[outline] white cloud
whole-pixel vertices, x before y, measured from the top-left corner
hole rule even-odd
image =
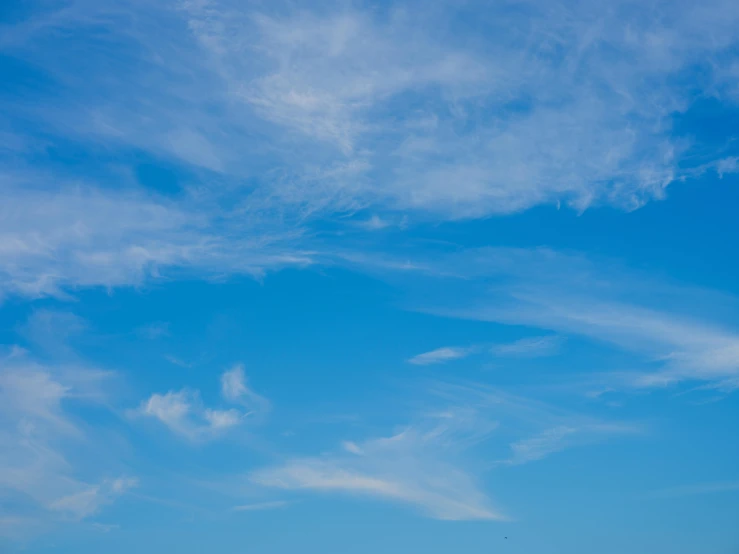
[[[29,520],[20,526],[29,530],[54,521],[65,520],[78,521],[92,516],[136,484],[133,478],[110,479],[102,475],[116,468],[101,451],[106,443],[104,434],[98,435],[94,428],[75,419],[68,408],[76,404],[91,407],[103,407],[102,401],[106,398],[104,383],[112,376],[101,371],[70,367],[45,366],[32,361],[23,353],[0,360],[0,449],[4,454],[0,459],[0,520],[24,512]]]
[[[19,331],[22,337],[35,347],[55,356],[68,356],[73,353],[69,346],[69,342],[86,330],[87,324],[82,318],[70,312],[45,309],[37,309],[29,316],[25,324],[20,327]]]
[[[348,452],[358,455],[363,455],[363,451],[361,447],[355,443],[351,441],[344,441],[341,446]]]
[[[131,478],[119,478],[112,481],[105,481],[99,485],[92,486],[81,491],[56,499],[49,505],[50,509],[81,520],[97,513],[101,507],[112,502],[117,497],[138,485],[138,480]]]
[[[715,494],[734,492],[739,491],[739,481],[729,481],[725,482],[714,482],[700,483],[669,488],[651,492],[647,496],[650,498],[663,498],[667,499],[698,495]]]
[[[163,358],[174,365],[185,368],[193,368],[193,362],[187,362],[176,357],[171,355],[167,355]]]
[[[664,193],[664,189],[676,176],[684,144],[669,135],[672,114],[687,109],[694,96],[668,79],[702,59],[707,52],[721,52],[735,41],[728,26],[700,9],[687,5],[664,28],[632,11],[626,2],[610,10],[561,2],[561,12],[539,2],[529,2],[525,11],[514,13],[502,6],[498,18],[491,13],[481,49],[447,35],[435,19],[424,17],[422,26],[399,6],[387,18],[357,9],[254,16],[255,43],[232,43],[225,37],[249,26],[250,18],[227,2],[190,11],[195,34],[218,61],[220,73],[237,95],[267,119],[306,136],[337,145],[339,159],[368,159],[372,169],[387,168],[378,184],[368,176],[366,185],[343,183],[348,192],[367,202],[389,203],[393,207],[434,213],[438,217],[474,217],[521,210],[537,204],[565,200],[580,209],[598,201],[633,208]],[[241,60],[244,47],[264,54],[266,72],[254,75]],[[393,100],[405,96],[415,100],[413,111],[393,111]],[[738,10],[719,0],[713,8],[735,22]],[[721,36],[715,43],[700,40],[700,24]],[[690,38],[690,48],[674,39],[686,33]],[[727,69],[717,66],[714,77],[719,83]],[[441,12],[451,18],[456,13],[449,3]],[[467,124],[474,132],[461,131]]]
[[[652,369],[609,376],[613,387],[658,387],[689,380],[722,383],[728,388],[739,373],[739,336],[720,314],[731,307],[739,307],[739,300],[717,292],[677,285],[619,267],[608,261],[595,263],[580,255],[566,254],[547,249],[480,248],[462,251],[451,255],[439,255],[434,260],[403,258],[405,265],[383,259],[377,262],[368,257],[361,260],[362,268],[401,283],[420,310],[441,315],[527,326],[558,333],[582,336],[639,355]],[[435,305],[429,302],[428,287],[442,286],[444,294],[433,295]],[[534,345],[525,342],[502,349],[509,354]],[[414,300],[415,290],[424,291],[422,300]],[[662,368],[655,371],[655,362]]]
[[[33,363],[26,372],[19,368],[11,369],[4,365],[4,369],[0,377],[3,395],[3,411],[10,415],[17,413],[27,414],[37,421],[42,421],[61,432],[75,434],[77,430],[62,413],[61,400],[69,394],[71,389],[53,378],[50,374],[39,367],[34,371]]]
[[[408,22],[401,18],[379,24],[370,13],[342,10],[328,15],[318,15],[305,12],[286,17],[270,17],[261,15],[256,18],[259,35],[258,45],[271,63],[271,71],[243,84],[245,99],[259,108],[265,117],[310,136],[336,143],[342,151],[348,153],[354,150],[362,134],[371,133],[375,124],[367,120],[366,112],[386,99],[410,89],[440,86],[460,93],[488,79],[486,65],[463,52],[442,46],[419,33],[409,33]],[[229,56],[235,54],[226,43],[224,62],[231,63]]]
[[[267,487],[296,491],[351,495],[372,498],[409,505],[429,517],[448,520],[501,520],[506,518],[480,489],[478,481],[466,468],[461,455],[464,451],[485,439],[497,428],[497,422],[489,420],[478,407],[456,398],[443,402],[443,408],[422,413],[414,422],[388,436],[369,438],[362,441],[344,441],[335,452],[313,457],[295,457],[277,465],[252,472],[249,477],[252,482]]]
[[[50,192],[12,186],[4,189],[4,200],[0,213],[0,294],[14,293],[34,297],[50,295],[64,298],[70,289],[82,286],[101,286],[108,287],[141,285],[149,279],[161,278],[167,270],[192,271],[212,276],[222,272],[260,275],[267,269],[290,265],[307,265],[311,258],[287,246],[285,230],[273,234],[263,228],[252,236],[243,228],[245,235],[234,238],[228,237],[234,230],[215,229],[209,219],[213,215],[196,209],[135,193],[104,192],[89,188],[64,188]]]
[[[382,218],[376,214],[374,214],[366,220],[357,223],[357,226],[366,230],[373,231],[378,231],[392,227],[401,227],[405,226],[407,222],[407,218],[404,218],[399,221],[395,221]]]
[[[522,302],[516,313],[501,314],[501,320],[513,322],[519,321],[559,331],[575,333],[598,340],[609,342],[621,348],[645,355],[650,359],[662,361],[664,369],[658,373],[636,376],[631,380],[634,386],[662,386],[684,380],[700,380],[704,381],[723,380],[739,374],[739,335],[716,324],[654,308],[646,308],[638,304],[626,302],[603,301],[586,295],[563,295],[555,299],[547,293],[545,298],[535,293],[521,298]]]
[[[556,354],[559,350],[563,341],[562,337],[556,336],[543,336],[541,337],[528,337],[506,344],[498,344],[492,347],[491,351],[494,355],[504,357],[537,357],[550,356]]]
[[[494,388],[481,385],[457,385],[443,384],[434,392],[446,399],[453,399],[457,402],[464,401],[466,405],[475,407],[476,411],[497,419],[501,430],[513,431],[519,437],[506,445],[511,455],[496,462],[493,466],[518,465],[543,459],[555,453],[574,447],[599,443],[610,439],[643,433],[645,429],[641,423],[602,420],[555,407],[546,403],[510,394]]]
[[[282,466],[256,471],[250,477],[257,484],[289,490],[305,490],[318,492],[351,494],[378,498],[413,505],[431,518],[451,520],[476,520],[505,519],[504,515],[491,507],[488,499],[478,491],[472,479],[466,474],[453,466],[423,457],[423,453],[414,451],[419,444],[414,441],[423,440],[411,433],[366,442],[360,445],[366,456],[296,459]]]
[[[179,391],[170,391],[163,395],[159,394],[154,394],[140,407],[139,412],[143,415],[153,417],[160,421],[174,432],[186,438],[194,441],[203,440],[214,437],[232,427],[239,425],[245,416],[236,409],[224,410],[215,410],[204,408],[197,392],[184,389]]]
[[[270,501],[268,502],[264,502],[234,506],[233,511],[259,511],[275,509],[286,507],[290,503],[286,501]]]
[[[244,416],[245,415],[236,410],[218,410],[206,409],[203,414],[205,419],[213,430],[224,429],[238,425]]]
[[[727,174],[735,173],[739,172],[739,157],[734,156],[719,160],[716,165],[716,171],[721,179]]]
[[[739,11],[729,0],[711,0],[700,5],[682,0],[657,22],[650,14],[664,11],[656,0],[638,12],[627,0],[605,5],[570,2],[527,1],[523,10],[447,2],[423,16],[412,3],[401,2],[386,12],[356,5],[296,10],[289,5],[257,6],[228,0],[166,4],[125,3],[141,17],[125,19],[110,3],[70,2],[60,9],[47,8],[3,28],[1,48],[47,74],[56,98],[14,98],[0,132],[9,149],[0,151],[0,295],[66,296],[79,287],[139,286],[151,280],[183,276],[263,275],[266,270],[321,262],[337,251],[335,243],[317,241],[310,226],[327,218],[357,232],[422,221],[482,217],[525,210],[535,205],[568,203],[579,211],[597,203],[632,209],[661,196],[671,182],[712,169],[723,175],[734,171],[737,157],[723,147],[692,152],[687,138],[674,136],[673,118],[689,109],[702,91],[684,87],[683,73],[705,65],[705,89],[720,102],[732,103]],[[131,166],[132,149],[178,175],[178,194],[147,194]],[[65,164],[46,154],[46,141],[64,141],[91,155],[87,164]],[[484,13],[478,33],[461,33],[448,23]],[[108,35],[111,50],[89,48],[89,41]],[[85,56],[65,56],[71,50],[85,51]],[[45,128],[43,141],[32,131]]]
[[[347,495],[372,498],[409,505],[431,518],[453,520],[505,520],[505,514],[495,507],[480,485],[480,459],[490,459],[492,453],[511,448],[512,458],[492,464],[482,464],[490,469],[537,460],[569,447],[592,443],[637,432],[641,427],[631,424],[609,423],[558,410],[542,403],[507,394],[484,386],[437,384],[431,391],[430,402],[435,407],[422,412],[409,424],[388,436],[368,438],[362,441],[344,441],[339,449],[319,456],[297,457],[251,473],[250,480],[262,486],[300,492]],[[508,444],[511,434],[525,437]]]
[[[269,401],[256,393],[248,387],[244,371],[243,365],[238,364],[228,371],[224,372],[221,378],[222,395],[227,400],[231,402],[241,404],[249,410],[249,415],[264,415],[270,408]]]
[[[563,341],[562,337],[557,336],[526,337],[508,344],[497,344],[490,347],[490,353],[500,357],[537,357],[550,356],[557,353]],[[465,358],[479,351],[480,346],[470,346],[468,347],[443,347],[414,356],[406,361],[415,365],[429,365],[446,363],[451,361]]]
[[[527,1],[521,7],[445,3],[427,14],[406,1],[382,11],[356,5],[296,10],[290,5],[258,6],[228,0],[172,4],[127,2],[141,16],[131,20],[107,2],[70,2],[57,11],[49,7],[3,29],[2,49],[44,71],[54,84],[54,103],[19,96],[9,107],[9,129],[0,129],[11,154],[0,158],[4,200],[0,216],[0,290],[33,296],[65,293],[77,286],[132,286],[180,268],[208,275],[236,273],[259,274],[269,268],[311,262],[296,242],[314,220],[367,209],[359,218],[369,228],[378,228],[406,213],[414,220],[444,220],[516,212],[540,204],[570,203],[577,211],[598,203],[633,209],[663,195],[668,184],[709,166],[723,175],[734,170],[736,158],[722,146],[693,153],[687,138],[676,136],[673,120],[707,92],[720,102],[734,103],[738,10],[729,0],[712,0],[699,4],[682,0],[667,10],[656,0],[637,10],[632,2],[592,3]],[[183,173],[180,197],[144,196],[129,167],[131,148]],[[45,140],[63,139],[90,153],[106,151],[107,166],[90,162],[82,175],[75,164],[60,165],[49,156],[30,129],[45,128]],[[684,73],[703,67],[703,90],[685,86]],[[454,21],[479,18],[479,30],[460,32]],[[110,49],[89,49],[89,40],[108,35]],[[85,51],[84,60],[62,54],[71,50]],[[16,113],[24,124],[12,125]]]
[[[511,445],[512,457],[509,463],[514,464],[518,464],[538,460],[547,456],[564,448],[564,440],[569,436],[576,433],[576,429],[570,427],[560,426],[545,431],[537,436],[517,441]]]
[[[139,327],[135,330],[136,334],[143,337],[151,340],[155,340],[170,335],[169,322],[153,322]]]
[[[238,365],[221,375],[222,394],[224,399],[232,403],[238,403],[250,410],[245,412],[234,408],[228,409],[214,409],[205,407],[198,391],[183,389],[179,391],[170,391],[165,394],[154,394],[141,404],[136,413],[145,416],[157,419],[175,433],[189,440],[197,442],[215,438],[236,427],[254,416],[263,415],[269,407],[268,401],[247,388],[242,366]]]
[[[36,518],[23,516],[9,515],[0,515],[0,539],[7,539],[20,541],[34,533],[38,533],[42,523]]]
[[[536,435],[516,441],[510,445],[511,457],[501,463],[511,465],[518,465],[540,460],[550,455],[561,451],[573,446],[585,444],[602,440],[607,437],[638,432],[640,430],[633,426],[596,423],[586,423],[576,426],[562,425],[546,429]]]
[[[415,365],[427,365],[443,363],[454,360],[463,358],[469,355],[473,350],[469,348],[451,347],[444,347],[417,355],[409,359],[408,362]]]

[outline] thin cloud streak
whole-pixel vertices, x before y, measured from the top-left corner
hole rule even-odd
[[[531,358],[552,356],[558,353],[564,340],[563,337],[555,336],[544,336],[540,337],[529,337],[520,339],[511,343],[494,345],[491,349],[491,353],[496,356],[503,357],[518,357]]]
[[[494,505],[480,485],[479,463],[474,463],[479,449],[503,451],[508,447],[513,453],[511,459],[487,465],[489,470],[536,461],[567,448],[594,443],[639,432],[641,427],[635,424],[605,422],[554,409],[548,405],[511,395],[480,385],[453,385],[438,383],[429,392],[430,408],[421,412],[413,422],[386,436],[368,438],[360,441],[345,441],[335,450],[319,456],[291,457],[285,461],[250,473],[249,480],[256,485],[301,493],[338,494],[379,499],[407,505],[434,519],[451,520],[507,520],[508,516]],[[509,445],[503,437],[512,433],[529,435]]]
[[[471,348],[451,347],[443,347],[414,356],[408,360],[408,363],[416,365],[428,365],[444,363],[466,357],[472,353],[475,350]]]
[[[511,457],[498,463],[505,465],[518,465],[538,461],[570,447],[601,441],[611,436],[635,434],[641,433],[642,429],[638,426],[619,424],[588,423],[576,426],[564,425],[553,427],[533,436],[516,441],[510,445]]]
[[[232,510],[241,512],[248,511],[261,511],[282,508],[287,506],[291,503],[287,501],[270,501],[268,502],[263,502],[259,503],[249,504],[234,506]]]
[[[710,383],[729,391],[739,373],[739,335],[726,323],[711,319],[718,305],[739,305],[736,298],[715,292],[662,282],[606,262],[594,263],[582,255],[565,254],[548,249],[479,248],[439,255],[431,262],[428,256],[406,257],[404,265],[384,257],[378,260],[368,256],[347,259],[359,269],[389,280],[408,293],[408,305],[416,310],[441,316],[528,326],[565,335],[576,335],[641,356],[645,364],[658,365],[659,369],[612,374],[610,385],[617,388],[655,388],[692,380]],[[537,347],[525,341],[497,350],[509,354]],[[442,287],[446,294],[429,295],[427,291]],[[416,290],[424,291],[424,300],[415,300]],[[555,345],[547,340],[538,347]],[[436,298],[437,304],[430,303],[428,297]],[[686,302],[687,298],[701,301]]]
[[[729,481],[725,482],[716,482],[700,483],[669,488],[651,492],[646,497],[653,499],[670,499],[700,495],[731,493],[739,491],[739,481]]]
[[[222,227],[216,230],[209,218],[216,216],[143,194],[101,191],[90,188],[64,189],[52,193],[11,187],[6,192],[0,215],[0,237],[4,246],[0,250],[0,300],[6,293],[34,297],[53,296],[68,299],[70,289],[95,286],[110,287],[143,285],[150,280],[166,278],[168,273],[179,274],[190,272],[214,277],[222,273],[261,276],[265,271],[290,265],[303,266],[313,263],[310,256],[294,249],[293,237],[281,230],[273,235],[264,228],[254,235],[230,236],[235,231]]]

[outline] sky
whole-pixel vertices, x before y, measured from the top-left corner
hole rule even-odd
[[[739,157],[739,4],[729,0],[515,0],[454,2],[317,0],[4,0],[0,8],[0,553],[352,553],[734,554],[739,551]]]

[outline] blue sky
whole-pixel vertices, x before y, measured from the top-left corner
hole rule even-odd
[[[0,12],[0,551],[31,553],[335,553],[735,553],[739,547],[739,402],[739,145],[739,5],[728,0],[686,1],[349,2],[5,0]]]

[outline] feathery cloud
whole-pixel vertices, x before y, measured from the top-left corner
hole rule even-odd
[[[463,358],[471,354],[473,350],[469,348],[453,347],[443,347],[431,351],[416,355],[408,360],[408,363],[416,365],[427,365],[443,363],[454,360]]]
[[[128,0],[123,6],[77,0],[60,7],[48,6],[3,28],[0,49],[43,73],[55,86],[30,94],[8,93],[6,118],[1,121],[0,184],[5,188],[0,217],[0,292],[7,294],[62,296],[78,286],[135,286],[164,274],[260,274],[271,268],[311,263],[310,247],[300,241],[316,222],[357,213],[370,229],[405,214],[415,221],[484,217],[520,211],[542,204],[568,204],[578,211],[602,203],[632,209],[664,196],[669,184],[712,168],[722,175],[736,171],[736,157],[728,144],[693,152],[688,136],[678,135],[673,120],[689,111],[705,90],[726,106],[734,105],[738,10],[729,0],[711,0],[701,4],[680,0],[658,24],[652,15],[663,11],[658,0],[638,10],[627,0],[606,4],[528,1],[520,8],[445,3],[419,17],[414,1],[402,2],[386,12],[359,5],[297,10],[286,4],[259,6],[227,0],[156,4]],[[178,195],[144,194],[129,161],[134,150],[179,174]],[[90,154],[83,171],[78,164],[60,164],[43,146],[50,140]],[[485,12],[478,29],[458,33],[454,23],[479,14]],[[702,87],[686,86],[685,74],[699,70],[706,79]],[[125,18],[126,8],[136,10],[137,18]],[[104,48],[89,48],[106,36]]]
[[[137,479],[130,477],[109,478],[101,476],[109,471],[94,464],[105,465],[105,457],[96,452],[93,438],[100,438],[89,426],[76,421],[68,407],[77,404],[87,406],[103,406],[98,402],[105,398],[104,382],[111,376],[100,371],[81,368],[43,365],[33,361],[25,353],[17,353],[0,361],[0,449],[5,453],[0,460],[0,519],[22,513],[29,517],[21,527],[29,530],[57,521],[77,521],[91,517],[137,484]]]
[[[252,482],[267,487],[290,491],[348,495],[372,498],[409,505],[431,518],[451,520],[506,520],[507,516],[495,507],[480,485],[480,475],[474,471],[475,450],[497,446],[493,451],[512,450],[512,458],[492,464],[493,468],[531,462],[568,448],[635,433],[641,429],[639,425],[606,422],[555,409],[550,406],[479,385],[454,385],[439,383],[429,391],[435,408],[421,412],[412,422],[388,436],[374,437],[359,441],[343,441],[340,449],[318,456],[288,458],[285,462],[254,471],[248,476]],[[525,437],[508,444],[506,438],[512,433]]]
[[[716,306],[739,306],[739,299],[716,292],[664,282],[606,262],[594,263],[584,255],[566,254],[549,249],[482,248],[465,250],[449,255],[437,255],[432,262],[428,256],[404,257],[405,266],[387,259],[375,260],[370,256],[359,259],[362,269],[392,280],[409,293],[409,299],[419,310],[444,316],[528,326],[565,335],[577,335],[639,355],[651,369],[609,376],[613,387],[660,387],[685,381],[712,383],[729,390],[739,373],[739,336],[727,323],[715,318]],[[504,347],[496,353],[508,355],[530,348],[555,348],[558,338],[539,342],[525,341]],[[435,295],[435,304],[430,304],[427,293],[422,300],[415,300],[414,292],[442,285],[446,294]]]
[[[739,491],[739,481],[728,481],[724,482],[713,482],[699,483],[669,488],[651,492],[646,495],[650,498],[659,499],[665,498],[668,499],[688,496],[727,493]]]
[[[546,429],[533,436],[515,441],[510,445],[511,457],[499,463],[510,465],[518,465],[540,460],[548,456],[561,451],[569,447],[600,441],[609,436],[614,436],[637,433],[640,429],[632,425],[625,425],[594,423],[587,423],[576,426],[562,425]]]
[[[249,410],[248,415],[264,415],[270,408],[269,401],[256,393],[247,386],[247,382],[242,364],[237,364],[230,370],[223,373],[221,377],[221,387],[223,398],[230,402],[240,404]]]
[[[559,350],[564,338],[557,336],[542,336],[540,337],[531,337],[523,338],[507,344],[500,344],[494,345],[491,349],[491,353],[497,356],[504,357],[544,357],[556,354]]]
[[[285,501],[267,501],[269,502],[264,502],[234,506],[233,509],[235,511],[259,511],[276,509],[285,507],[289,505],[289,502]]]
[[[234,229],[216,229],[210,219],[214,214],[139,193],[100,191],[90,187],[49,191],[11,186],[4,189],[4,200],[0,213],[0,295],[13,293],[31,297],[52,296],[64,298],[76,287],[93,286],[113,287],[142,285],[149,279],[161,278],[169,270],[174,272],[191,271],[212,276],[223,272],[258,276],[268,269],[291,265],[301,266],[312,263],[309,256],[292,250],[284,230],[272,232],[264,229],[250,237],[248,230],[242,230],[243,235],[233,237]]]
[[[361,443],[362,456],[337,454],[330,457],[294,459],[283,465],[256,471],[251,474],[252,481],[263,486],[297,491],[302,490],[327,493],[339,493],[378,498],[411,505],[432,518],[451,520],[476,520],[505,519],[504,515],[493,508],[484,494],[480,492],[471,477],[453,465],[438,461],[438,456],[432,456],[428,449],[434,449],[429,440],[411,429],[390,437],[369,440]]]

